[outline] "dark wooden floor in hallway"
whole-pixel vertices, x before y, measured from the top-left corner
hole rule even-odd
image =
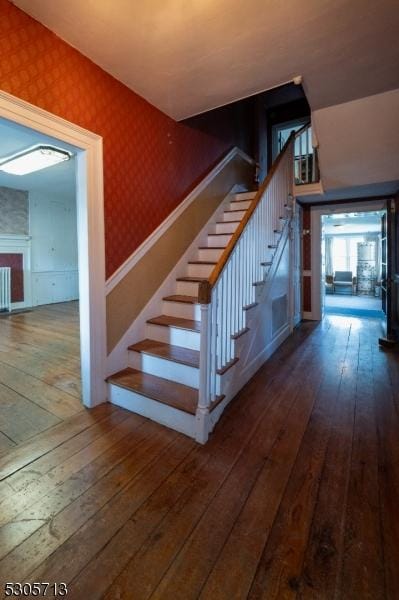
[[[36,307],[29,311],[7,315],[0,315],[0,451],[21,443],[83,410],[81,402],[79,321],[78,302],[63,303]]]
[[[230,404],[206,447],[199,446],[186,437],[109,404],[73,416],[22,445],[0,455],[0,580],[66,582],[69,589],[68,598],[85,599],[229,600],[234,599],[397,599],[399,587],[399,518],[399,355],[381,351],[376,343],[381,327],[377,321],[330,316],[321,324],[303,323]]]

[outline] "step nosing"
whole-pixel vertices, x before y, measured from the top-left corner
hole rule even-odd
[[[201,325],[200,321],[196,321],[188,319],[174,317],[166,315],[159,315],[159,316],[147,320],[148,325],[149,324],[166,327],[174,327],[180,329],[191,331],[199,333]]]
[[[199,351],[189,350],[182,347],[153,340],[144,340],[133,345],[132,343],[127,350],[155,357],[172,362],[181,364],[190,367],[199,369]],[[196,360],[185,358],[183,355],[188,353],[192,353],[198,355]],[[162,353],[161,349],[165,350],[170,349],[171,353],[176,352],[175,356]],[[148,348],[145,348],[146,341],[155,346],[153,347],[149,346]],[[182,356],[178,356],[179,352]]]

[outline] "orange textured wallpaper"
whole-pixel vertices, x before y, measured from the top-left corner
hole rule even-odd
[[[111,275],[180,202],[184,197],[229,148],[228,143],[172,120],[86,58],[47,29],[6,0],[0,0],[0,85],[1,89],[77,124],[102,136],[104,143],[105,230],[107,276]]]

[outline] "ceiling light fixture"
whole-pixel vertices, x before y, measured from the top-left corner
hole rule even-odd
[[[16,154],[0,162],[0,170],[13,175],[24,175],[50,167],[65,161],[70,160],[72,154],[66,151],[50,146],[39,145],[31,148],[21,153]]]

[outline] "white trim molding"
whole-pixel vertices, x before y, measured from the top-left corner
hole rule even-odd
[[[0,90],[0,117],[30,128],[44,135],[53,137],[76,148],[77,152],[77,211],[78,233],[80,318],[80,341],[82,372],[82,396],[84,405],[91,407],[105,401],[107,390],[105,379],[106,340],[104,215],[102,138],[95,134],[31,104]]]
[[[322,237],[322,232],[321,219],[323,215],[344,213],[351,212],[367,212],[385,209],[385,200],[374,200],[365,198],[363,202],[353,202],[332,204],[319,206],[315,205],[311,207],[311,268],[311,312],[304,313],[303,317],[312,320],[321,320],[323,316],[322,287],[322,253],[321,249]]]
[[[30,236],[23,235],[3,234],[0,237],[0,254],[8,253],[15,254],[21,254],[23,263],[23,301],[12,303],[11,310],[19,310],[31,307],[32,303],[31,269],[31,240]]]
[[[252,165],[256,163],[253,159],[239,148],[234,147],[183,200],[168,216],[144,241],[108,279],[106,282],[106,294],[109,294],[124,278],[129,272],[150,249],[157,241],[170,227],[187,208],[206,188],[231,160],[238,156]]]

